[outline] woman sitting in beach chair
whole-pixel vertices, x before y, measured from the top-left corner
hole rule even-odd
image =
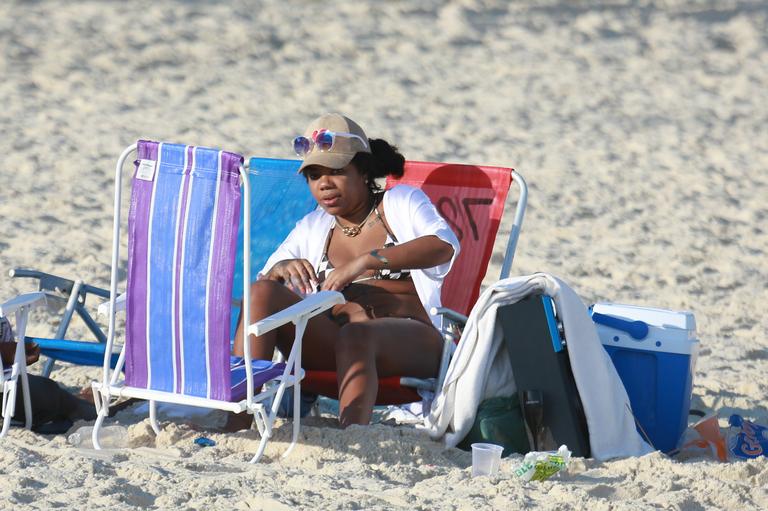
[[[430,316],[428,311],[440,305],[441,285],[459,252],[459,241],[424,193],[416,188],[401,184],[383,192],[375,180],[390,175],[402,177],[405,159],[394,146],[381,139],[369,140],[358,123],[338,114],[326,114],[311,122],[304,135],[294,139],[294,149],[303,159],[300,169],[320,207],[303,218],[269,259],[251,289],[251,320],[257,321],[300,301],[303,296],[319,289],[341,291],[347,302],[310,321],[305,332],[302,354],[303,366],[308,369],[337,371],[341,426],[370,423],[380,377],[403,375],[423,378],[436,377],[443,345],[438,316]],[[251,338],[251,355],[258,359],[271,359],[275,347],[287,356],[294,338],[293,324],[289,324],[264,335]],[[243,326],[239,324],[235,340],[234,355],[243,355]]]

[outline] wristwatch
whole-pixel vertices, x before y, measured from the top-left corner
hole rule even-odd
[[[369,254],[380,261],[383,265],[388,267],[389,265],[389,260],[384,256],[380,254],[378,249],[375,249],[371,251],[370,250]]]

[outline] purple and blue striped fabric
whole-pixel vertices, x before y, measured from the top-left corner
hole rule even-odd
[[[253,386],[257,389],[267,382],[281,375],[286,367],[285,363],[274,363],[264,360],[252,360]],[[232,395],[231,399],[234,401],[245,398],[247,391],[247,383],[245,363],[243,357],[233,357],[230,358],[231,370],[231,381]]]
[[[139,140],[128,222],[129,240],[127,302],[126,384],[130,386],[228,401],[232,398],[229,331],[232,285],[240,207],[239,167],[243,161],[241,155],[207,148]]]

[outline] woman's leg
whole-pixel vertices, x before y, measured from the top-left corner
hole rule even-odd
[[[340,329],[337,324],[323,314],[309,320],[302,343],[302,365],[309,369],[335,370],[334,346]],[[261,280],[253,283],[251,287],[251,310],[250,321],[255,322],[299,302],[301,298],[285,286],[276,281]],[[294,341],[295,331],[294,324],[290,323],[261,336],[249,338],[252,359],[272,360],[276,346],[287,359]],[[243,356],[243,327],[241,314],[234,342],[233,353],[237,356]]]
[[[339,326],[323,314],[312,319],[308,322],[302,342],[302,366],[307,369],[335,370],[334,346],[338,336]],[[264,280],[258,280],[251,285],[251,306],[250,321],[255,322],[299,302],[301,298],[279,282]],[[253,359],[272,360],[276,346],[280,350],[284,357],[288,357],[294,341],[295,331],[294,325],[289,323],[261,336],[250,336],[250,351]],[[229,414],[225,428],[226,432],[250,428],[253,419],[251,415],[244,412],[238,414]],[[236,332],[233,349],[233,355],[244,356],[243,331],[244,327],[241,315]]]
[[[360,322],[348,323],[341,328],[336,346],[336,360],[340,407],[340,422],[343,427],[353,424],[369,424],[378,391],[378,378],[399,375],[425,378],[437,376],[443,343],[442,336],[433,326],[415,320],[399,318],[383,318]]]

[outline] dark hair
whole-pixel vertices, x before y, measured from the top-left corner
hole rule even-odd
[[[369,188],[373,191],[382,189],[375,179],[388,176],[401,177],[404,172],[405,157],[399,153],[397,147],[391,145],[386,141],[382,139],[369,139],[371,153],[359,152],[354,157],[351,162],[365,178]]]

